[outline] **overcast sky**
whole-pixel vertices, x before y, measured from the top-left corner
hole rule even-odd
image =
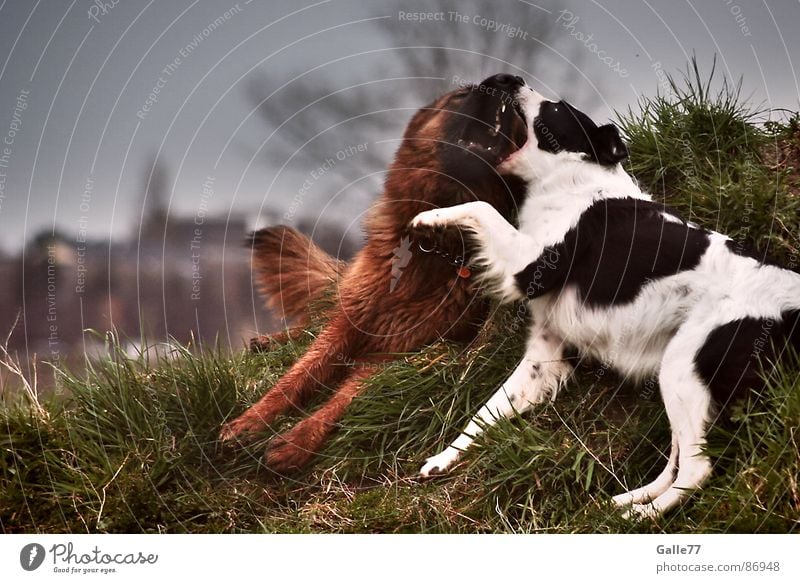
[[[453,75],[475,79],[507,69],[521,75],[548,94],[562,96],[603,120],[659,89],[660,72],[679,73],[694,52],[706,68],[716,53],[720,71],[742,84],[756,106],[798,109],[798,79],[793,56],[800,55],[800,3],[795,0],[772,0],[768,2],[670,0],[536,3],[505,0],[502,4],[519,4],[519,22],[492,22],[498,1],[488,1],[465,10],[463,3],[451,2],[458,19],[448,13],[430,22],[411,22],[392,3],[332,0],[306,3],[193,0],[125,0],[98,2],[91,0],[0,0],[0,250],[13,251],[41,230],[55,227],[71,237],[84,225],[93,238],[130,236],[138,224],[145,169],[157,154],[170,171],[171,211],[188,217],[204,211],[247,215],[252,224],[269,221],[268,212],[283,215],[314,166],[309,160],[285,170],[286,154],[272,146],[271,128],[255,115],[245,87],[256,76],[269,89],[291,98],[299,74],[341,99],[385,85],[392,91],[382,94],[386,110],[421,105],[434,94],[451,88]],[[418,73],[432,77],[419,96],[403,89],[409,85],[395,79],[395,54],[412,27],[429,27],[431,32],[457,28],[453,51],[470,48],[477,35],[518,35],[511,41],[531,48],[540,58],[502,65],[504,55],[498,53],[496,70],[461,59],[463,70]],[[294,218],[323,212],[354,223],[378,192],[357,190],[328,205],[322,188]],[[337,122],[306,117],[302,129],[311,138]],[[426,2],[402,2],[404,12],[428,11]],[[535,31],[544,27],[550,32],[544,45]],[[410,110],[398,109],[392,119],[406,120]],[[375,144],[390,154],[393,143]],[[357,166],[358,155],[346,162]],[[385,33],[387,22],[396,34]]]

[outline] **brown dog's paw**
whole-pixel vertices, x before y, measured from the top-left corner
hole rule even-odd
[[[285,330],[270,334],[262,335],[252,338],[249,343],[250,350],[253,352],[267,352],[280,345],[285,344],[293,340],[296,333],[291,330]]]
[[[219,440],[225,442],[236,440],[243,441],[247,441],[253,438],[257,434],[265,430],[268,425],[268,421],[261,416],[252,412],[252,409],[247,411],[235,419],[224,424],[221,429],[219,435]]]
[[[301,339],[304,333],[304,329],[301,325],[293,328],[289,328],[272,333],[258,336],[251,339],[249,344],[251,352],[267,352],[278,346],[297,341]]]
[[[251,352],[265,352],[269,351],[272,341],[270,335],[261,335],[250,339],[249,344],[249,348]]]
[[[289,433],[274,438],[267,447],[265,454],[265,461],[268,467],[279,473],[295,471],[307,464],[316,453],[302,440],[292,436],[291,430]]]

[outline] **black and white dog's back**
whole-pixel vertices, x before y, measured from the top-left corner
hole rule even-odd
[[[736,390],[760,385],[759,357],[777,358],[788,341],[800,350],[800,275],[743,255],[728,237],[688,223],[644,194],[619,164],[628,154],[614,125],[596,126],[586,115],[563,102],[549,101],[527,87],[521,87],[516,96],[529,128],[527,144],[504,163],[500,170],[520,176],[529,186],[517,230],[486,203],[476,202],[421,213],[411,225],[417,229],[457,225],[473,232],[488,289],[505,300],[529,300],[532,322],[524,359],[450,447],[427,460],[421,475],[446,471],[484,427],[554,396],[572,369],[562,357],[563,346],[571,345],[635,380],[657,375],[672,431],[672,445],[667,467],[652,483],[613,498],[632,515],[656,516],[680,503],[690,490],[699,487],[711,472],[711,462],[703,450],[708,425]]]

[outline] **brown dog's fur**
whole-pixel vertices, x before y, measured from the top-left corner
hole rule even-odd
[[[511,216],[522,188],[498,175],[491,166],[470,176],[469,182],[452,178],[443,161],[443,148],[453,124],[460,124],[454,91],[419,111],[411,121],[386,179],[384,192],[372,208],[366,223],[367,243],[347,266],[327,256],[305,237],[287,227],[271,227],[253,235],[253,260],[261,287],[273,309],[306,323],[308,303],[333,286],[337,302],[327,315],[327,323],[306,352],[264,397],[239,417],[223,426],[220,437],[225,440],[263,431],[278,415],[293,409],[300,411],[304,401],[321,386],[336,385],[335,394],[319,409],[270,443],[266,455],[267,464],[275,470],[284,471],[304,465],[320,448],[354,397],[363,389],[363,383],[390,354],[414,350],[441,338],[465,341],[472,339],[487,315],[487,303],[480,298],[473,279],[458,276],[456,267],[439,255],[422,253],[412,240],[410,251],[412,255],[390,292],[395,251],[407,235],[407,224],[417,213],[431,208],[450,206],[477,199],[488,201],[506,216]],[[441,242],[438,247],[454,256],[465,253],[461,237]],[[265,342],[264,338],[253,341],[256,348]]]

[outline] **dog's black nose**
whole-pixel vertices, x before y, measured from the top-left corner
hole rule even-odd
[[[519,76],[504,73],[495,75],[486,79],[482,84],[504,89],[512,89],[521,86],[525,84],[524,80]]]

